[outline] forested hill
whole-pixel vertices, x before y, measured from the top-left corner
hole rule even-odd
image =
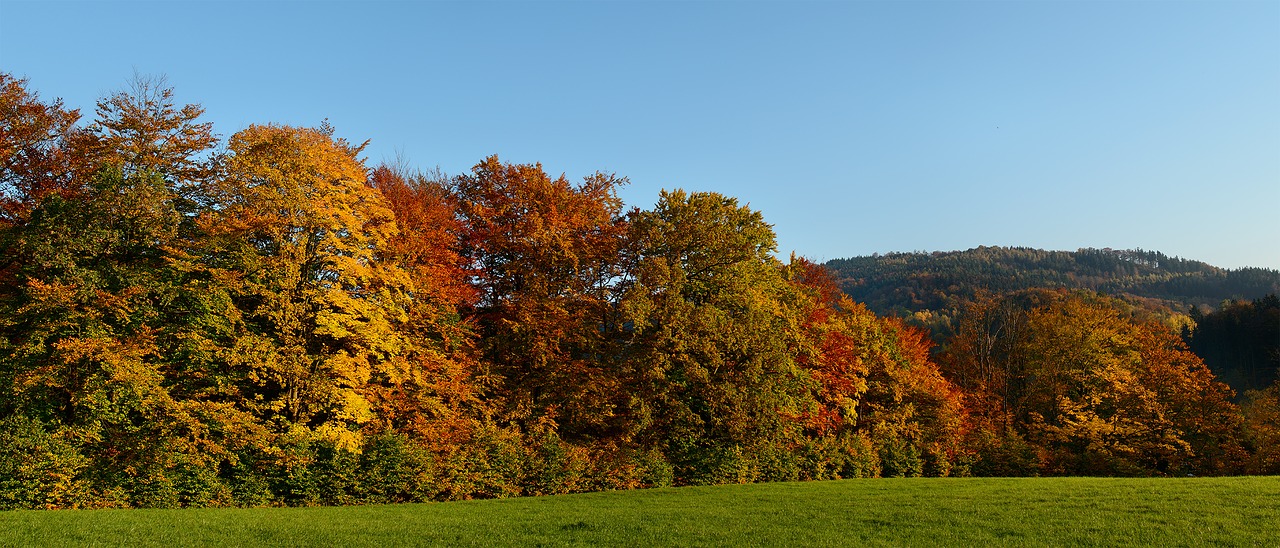
[[[951,311],[960,303],[971,299],[979,289],[1000,293],[1032,288],[1058,288],[1087,289],[1124,298],[1145,308],[1167,308],[1184,313],[1192,305],[1207,309],[1217,309],[1224,300],[1254,299],[1280,290],[1280,271],[1262,268],[1223,269],[1202,262],[1167,256],[1157,251],[1096,249],[1087,248],[1072,252],[1013,247],[979,247],[963,251],[923,253],[896,253],[831,260],[825,264],[834,274],[845,292],[877,313],[904,316],[926,311]]]

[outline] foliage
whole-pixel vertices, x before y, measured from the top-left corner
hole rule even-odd
[[[318,130],[271,126],[253,126],[231,137],[221,177],[207,191],[214,206],[198,220],[213,247],[206,251],[206,265],[228,288],[244,325],[236,343],[235,366],[244,368],[248,384],[241,389],[251,411],[276,424],[305,426],[345,450],[359,446],[358,428],[374,418],[366,388],[371,382],[400,383],[405,375],[404,342],[396,327],[406,319],[408,274],[379,252],[397,232],[393,214],[376,190],[364,185],[365,170],[356,157],[359,150]]]
[[[1262,475],[1280,475],[1280,380],[1265,390],[1249,392],[1243,405],[1245,440],[1254,450],[1246,468],[1247,473]]]
[[[1160,324],[1128,317],[1116,301],[1094,294],[1040,291],[984,300],[967,310],[958,332],[941,357],[945,372],[967,390],[971,408],[981,411],[980,423],[987,431],[982,444],[993,451],[997,469],[1011,464],[1009,451],[1020,452],[1021,443],[1029,443],[1038,455],[1037,474],[1131,475],[1232,472],[1238,464],[1238,412],[1230,402],[1231,390],[1217,380],[1168,328]]]
[[[619,253],[625,228],[616,189],[627,181],[600,172],[587,178],[577,187],[563,177],[552,179],[537,165],[505,165],[495,156],[476,165],[469,175],[458,177],[455,183],[463,232],[460,244],[479,301],[466,314],[477,326],[483,359],[492,366],[502,419],[527,429],[547,420],[560,425],[565,437],[579,440],[611,435],[619,392],[607,372],[608,364],[599,357],[614,353],[609,336],[616,327],[614,280],[619,276]]]
[[[0,190],[0,507],[13,508],[315,506],[497,498],[672,486],[888,476],[1223,473],[1274,470],[1274,393],[1254,393],[1244,413],[1227,401],[1230,394],[1168,328],[1133,306],[1099,296],[1036,292],[1001,297],[948,286],[956,307],[937,316],[956,331],[938,360],[927,332],[843,294],[832,271],[801,258],[777,259],[775,234],[762,213],[716,192],[663,191],[652,208],[625,210],[617,192],[628,180],[598,172],[575,184],[534,164],[510,164],[492,155],[459,176],[364,164],[359,147],[337,137],[332,126],[251,125],[222,142],[196,105],[178,106],[162,79],[135,78],[132,89],[99,100],[95,119],[79,128],[77,111],[41,101],[21,80],[0,73],[2,179]],[[1149,254],[1119,254],[1126,272],[1204,273],[1200,264]],[[1199,316],[1192,344],[1211,344],[1219,319],[1271,313],[1265,300]],[[1074,255],[1104,271],[1115,253]]]
[[[117,92],[96,102],[96,119],[81,136],[84,152],[92,163],[117,165],[128,175],[141,172],[160,174],[175,188],[205,181],[212,175],[212,167],[206,154],[217,142],[211,123],[198,121],[204,110],[200,105],[190,104],[179,107],[173,101],[173,89],[166,87],[165,78],[135,75],[129,90]]]
[[[59,432],[47,432],[40,421],[21,415],[11,415],[0,420],[0,504],[0,510],[19,508],[76,508],[93,499],[83,475],[89,461]]]
[[[780,267],[768,254],[774,248],[773,233],[760,216],[731,199],[711,193],[664,192],[653,212],[638,212],[632,221],[635,241],[643,242],[637,254],[635,280],[623,301],[635,355],[629,358],[627,376],[633,381],[641,444],[654,447],[664,441],[678,482],[694,484],[755,481],[764,477],[793,477],[792,465],[774,458],[799,441],[799,428],[785,417],[800,415],[799,398],[810,382],[788,351],[790,327],[784,311],[792,292],[781,275]]]
[[[74,172],[79,163],[80,151],[74,149],[70,142],[78,131],[75,125],[80,117],[79,110],[65,110],[60,99],[48,104],[41,102],[37,93],[27,90],[28,80],[15,78],[7,73],[0,72],[0,226],[19,225],[24,223],[37,203],[49,195],[58,193],[73,194],[77,189]]]

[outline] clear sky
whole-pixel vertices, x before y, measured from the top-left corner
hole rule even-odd
[[[1144,248],[1227,267],[1280,267],[1280,1],[1226,2],[508,2],[27,2],[0,0],[0,69],[28,79],[45,100],[59,97],[91,116],[95,99],[125,86],[134,73],[167,76],[180,102],[201,103],[224,138],[252,123],[314,125],[326,118],[350,141],[370,140],[369,165],[403,155],[414,166],[460,173],[491,153],[511,162],[541,162],[548,171],[576,180],[596,170],[617,172],[633,182],[622,194],[630,205],[650,207],[663,187],[718,191],[748,202],[774,224],[783,256],[792,251],[819,261],[876,252],[965,249],[984,244],[1073,250],[1082,247]]]

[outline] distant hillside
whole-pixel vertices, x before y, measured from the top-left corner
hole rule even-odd
[[[894,253],[832,260],[826,263],[846,293],[878,313],[910,317],[914,315],[928,325],[930,316],[947,315],[982,289],[1000,293],[1032,288],[1057,288],[1088,289],[1127,299],[1143,309],[1185,312],[1193,305],[1205,310],[1218,309],[1224,300],[1254,299],[1280,291],[1280,271],[1261,268],[1223,269],[1198,261],[1170,257],[1156,251],[1097,249],[1083,249],[1074,252],[1002,247],[981,247],[964,251],[923,253]]]
[[[1159,252],[1138,250],[1084,249],[1073,252],[1021,248],[981,247],[965,251],[924,253],[899,253],[835,260],[825,263],[846,293],[878,314],[901,316],[911,323],[928,328],[937,342],[945,346],[958,325],[959,312],[983,290],[999,295],[1037,288],[1090,289],[1131,302],[1134,313],[1148,315],[1182,330],[1182,336],[1218,377],[1232,387],[1242,399],[1246,391],[1265,388],[1280,378],[1280,327],[1280,300],[1280,271],[1258,268],[1227,270],[1198,261],[1169,257]]]

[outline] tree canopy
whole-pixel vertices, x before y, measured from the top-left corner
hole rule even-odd
[[[992,474],[1219,474],[1274,470],[1275,393],[1259,390],[1241,407],[1170,326],[1098,293],[1037,290],[1010,294],[955,291],[954,327],[937,348],[928,332],[900,318],[880,315],[841,290],[842,273],[795,256],[783,262],[763,213],[714,192],[663,191],[651,208],[626,209],[617,194],[627,178],[598,172],[576,182],[490,155],[459,176],[367,163],[331,126],[251,125],[222,141],[196,105],[178,105],[163,80],[145,79],[100,101],[86,126],[59,102],[44,102],[19,78],[0,76],[0,508],[51,508],[349,504],[496,497],[659,486],[853,477]],[[1191,345],[1211,344],[1218,316],[1236,311],[1196,316]],[[1196,265],[1174,260],[1168,269],[1196,272]],[[1168,261],[1160,256],[1134,256],[1132,263]]]

